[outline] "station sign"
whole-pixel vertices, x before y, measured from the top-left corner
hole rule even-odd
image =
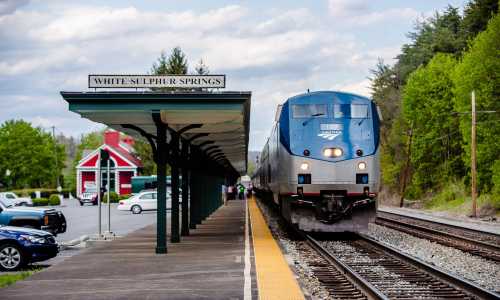
[[[91,88],[189,88],[225,88],[225,75],[106,75],[90,74],[88,77],[88,87]]]

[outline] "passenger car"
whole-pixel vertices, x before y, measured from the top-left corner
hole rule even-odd
[[[9,199],[14,202],[16,206],[32,206],[33,204],[32,199],[29,197],[18,197],[15,193],[11,192],[3,192],[1,193],[0,194],[0,199]]]
[[[127,199],[119,201],[118,210],[127,211],[132,211],[133,214],[139,214],[143,211],[152,210],[157,210],[157,194],[156,190],[146,190],[134,195]],[[167,193],[167,209],[171,208],[171,198],[170,193]]]
[[[58,245],[53,235],[47,232],[40,230],[0,225],[0,269],[3,270],[12,271],[18,269],[23,266],[30,263],[46,260],[55,257],[58,253]]]
[[[15,207],[14,202],[9,199],[0,199],[0,225],[5,225],[23,227],[44,230],[56,235],[59,233],[64,233],[66,230],[66,220],[62,212],[56,210],[51,208]]]

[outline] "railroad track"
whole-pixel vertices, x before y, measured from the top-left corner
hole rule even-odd
[[[500,295],[496,294],[474,284],[438,269],[412,257],[401,253],[396,249],[376,241],[364,235],[353,235],[353,238],[337,241],[319,241],[310,236],[303,233],[305,239],[310,247],[325,260],[311,266],[315,275],[325,286],[329,291],[333,299],[500,299]]]
[[[500,236],[493,234],[483,232],[451,225],[414,218],[397,214],[379,211],[377,215],[376,224],[407,233],[416,237],[426,239],[447,246],[459,249],[465,252],[491,260],[500,262]]]

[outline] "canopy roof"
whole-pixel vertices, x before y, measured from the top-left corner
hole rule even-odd
[[[163,123],[173,130],[178,131],[191,124],[200,124],[197,128],[193,128],[180,135],[184,138],[189,139],[196,135],[202,133],[206,135],[192,141],[195,146],[204,143],[203,149],[211,148],[208,152],[219,150],[227,159],[234,170],[242,175],[246,173],[249,129],[251,92],[152,92],[148,91],[134,92],[127,92],[103,91],[101,92],[61,92],[62,97],[69,103],[69,110],[79,114],[84,118],[100,123],[138,138],[142,137],[137,131],[122,126],[125,124],[132,125],[140,128],[151,135],[156,135],[156,126],[152,117],[152,113],[159,112]]]

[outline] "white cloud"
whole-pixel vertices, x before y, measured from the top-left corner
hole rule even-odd
[[[25,5],[30,1],[28,0],[1,0],[0,3],[0,16],[3,15],[9,14],[13,12],[18,8]]]
[[[414,20],[419,16],[419,12],[412,8],[407,7],[401,8],[391,8],[384,10],[374,11],[368,4],[369,2],[361,0],[328,0],[328,6],[329,12],[333,17],[338,18],[338,24],[346,24],[350,26],[365,26],[386,21],[403,20]]]
[[[372,90],[371,87],[371,83],[369,79],[364,79],[364,80],[357,82],[353,82],[341,84],[337,84],[332,87],[333,90],[335,90],[357,94],[368,97],[371,97]]]
[[[162,50],[170,51],[172,47],[179,46],[183,49],[192,65],[202,57],[213,73],[227,73],[228,90],[252,90],[251,149],[260,149],[268,134],[275,115],[276,106],[291,96],[311,90],[326,90],[331,88],[369,95],[368,85],[366,79],[370,67],[374,67],[379,56],[388,60],[396,55],[398,49],[389,47],[374,48],[368,47],[355,36],[337,30],[306,9],[279,10],[263,13],[240,6],[232,5],[199,12],[193,10],[173,11],[149,11],[135,6],[121,7],[77,6],[65,2],[63,7],[36,11],[18,10],[9,15],[0,16],[0,39],[6,42],[0,44],[0,80],[4,88],[7,82],[11,95],[5,96],[0,89],[0,121],[15,117],[28,119],[41,126],[56,126],[66,133],[76,135],[100,125],[87,121],[68,111],[67,106],[57,92],[61,90],[86,90],[88,73],[145,73]],[[344,1],[344,6],[340,16],[356,13],[355,7]],[[361,9],[365,16],[372,13],[367,6]],[[378,22],[377,16],[372,16],[373,22]]]

